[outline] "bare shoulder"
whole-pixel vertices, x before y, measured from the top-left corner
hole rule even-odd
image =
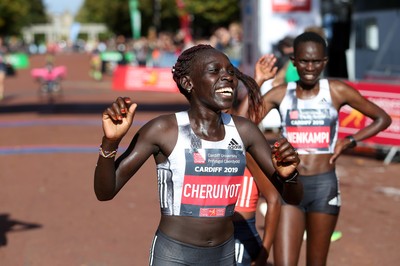
[[[287,84],[280,84],[282,85],[278,85],[272,88],[263,96],[263,100],[266,101],[273,103],[275,105],[279,105],[284,97],[286,93],[287,89]]]
[[[341,106],[356,98],[357,98],[361,97],[360,93],[354,88],[348,84],[343,81],[335,79],[329,79],[329,85],[331,94],[333,101],[337,103],[338,106]]]
[[[242,116],[231,114],[231,116],[236,126],[236,127],[240,126],[249,122],[252,123],[248,118]]]
[[[140,130],[139,132],[146,134],[149,137],[156,139],[163,139],[168,138],[166,139],[173,138],[177,133],[177,123],[176,119],[175,114],[167,114],[165,115],[161,115],[152,119],[145,124]]]
[[[286,93],[287,89],[287,84],[281,84],[276,86],[272,88],[271,89],[271,90],[266,93],[268,93],[272,95],[284,95]]]
[[[238,131],[243,141],[246,142],[247,138],[251,138],[256,136],[254,135],[257,134],[261,133],[261,132],[257,126],[257,125],[247,118],[240,116],[232,115],[233,120]]]
[[[355,89],[348,84],[341,80],[335,79],[328,79],[329,85],[332,91],[333,90],[338,91],[342,91],[348,89]]]
[[[154,118],[150,120],[147,124],[149,124],[160,129],[168,129],[172,127],[176,127],[177,123],[175,114],[164,114],[166,115],[161,115]]]

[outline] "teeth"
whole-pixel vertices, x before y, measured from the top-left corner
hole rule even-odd
[[[217,89],[216,92],[219,93],[233,93],[233,89],[230,87],[224,87],[226,88]]]

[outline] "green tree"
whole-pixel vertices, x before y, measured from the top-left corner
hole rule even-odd
[[[25,19],[28,14],[29,7],[26,0],[2,0],[0,3],[0,35],[4,36],[15,35],[19,35],[21,28],[26,25],[27,21]]]
[[[226,0],[222,1],[206,0],[184,0],[186,9],[193,17],[193,26],[195,29],[200,28],[222,26],[227,26],[231,21],[240,21],[240,0]]]
[[[83,4],[77,14],[75,18],[76,21],[83,23],[106,23],[105,18],[105,13],[110,10],[107,3],[112,1],[100,0],[85,0]]]
[[[130,36],[131,32],[130,20],[129,13],[129,5],[128,0],[115,0],[111,1],[105,0],[85,0],[75,19],[79,22],[84,23],[104,23],[109,29],[111,31],[117,35],[121,34],[126,36]]]
[[[42,0],[0,0],[0,35],[5,36],[10,36],[12,35],[19,36],[22,28],[31,25],[35,23],[42,23],[47,22],[47,18],[45,12],[44,6]]]
[[[221,23],[228,21],[233,17],[237,18],[239,1],[237,0],[214,1],[212,0],[189,0],[191,1],[186,0],[185,2],[186,8],[188,12],[195,16],[200,16],[209,21],[213,23]]]
[[[193,32],[198,35],[209,35],[214,27],[221,26],[225,26],[232,22],[240,19],[240,0],[184,0],[186,11],[193,17]],[[132,34],[129,11],[129,0],[85,0],[76,17],[77,21],[83,23],[93,22],[106,24],[110,31],[117,35],[121,34],[130,38]],[[161,9],[159,14],[160,20],[158,31],[176,31],[179,27],[179,12],[176,6],[176,0],[139,0],[139,9],[141,13],[142,23],[141,29],[142,35],[146,35],[149,28],[154,26],[155,6],[156,1],[160,3]]]
[[[30,3],[29,10],[30,17],[29,20],[29,24],[33,24],[48,23],[49,21],[49,17],[48,19],[43,1],[44,0],[32,0],[28,1]]]

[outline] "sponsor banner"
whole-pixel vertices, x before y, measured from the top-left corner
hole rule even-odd
[[[357,89],[365,97],[386,111],[392,117],[392,123],[387,129],[375,136],[363,141],[364,143],[395,146],[400,146],[400,85],[387,84],[367,82],[355,82],[345,81],[350,85]],[[373,121],[362,114],[348,106],[343,106],[339,114],[340,123],[339,132],[339,137],[341,138],[355,133],[360,129],[370,124]]]
[[[272,0],[272,8],[273,12],[284,12],[303,11],[310,11],[311,9],[311,0]]]
[[[130,66],[117,66],[113,74],[112,89],[115,90],[149,91],[175,92],[180,92],[175,82],[172,78],[171,68],[153,68]]]
[[[12,65],[15,69],[25,69],[29,67],[29,58],[27,54],[23,53],[13,53],[5,56],[5,61]]]
[[[122,61],[124,55],[124,59],[129,62],[131,62],[134,60],[135,56],[133,53],[125,53],[123,54],[117,51],[104,51],[106,52],[101,52],[100,55],[101,60],[105,62],[113,62],[118,63],[116,62]]]

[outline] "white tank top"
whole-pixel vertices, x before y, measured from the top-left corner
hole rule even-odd
[[[245,151],[243,143],[233,121],[232,117],[228,114],[222,113],[222,119],[225,129],[225,136],[223,140],[219,141],[207,141],[200,138],[192,131],[187,111],[176,113],[178,128],[178,136],[176,145],[166,161],[157,165],[159,198],[161,211],[162,215],[168,215],[202,217],[221,217],[233,215],[235,206],[239,193],[246,163]]]
[[[281,117],[283,134],[298,152],[300,154],[316,154],[333,153],[337,139],[338,127],[338,113],[332,104],[328,79],[321,79],[319,82],[319,93],[313,99],[298,99],[296,96],[296,82],[289,82],[287,88],[286,93],[279,107],[279,112]]]

